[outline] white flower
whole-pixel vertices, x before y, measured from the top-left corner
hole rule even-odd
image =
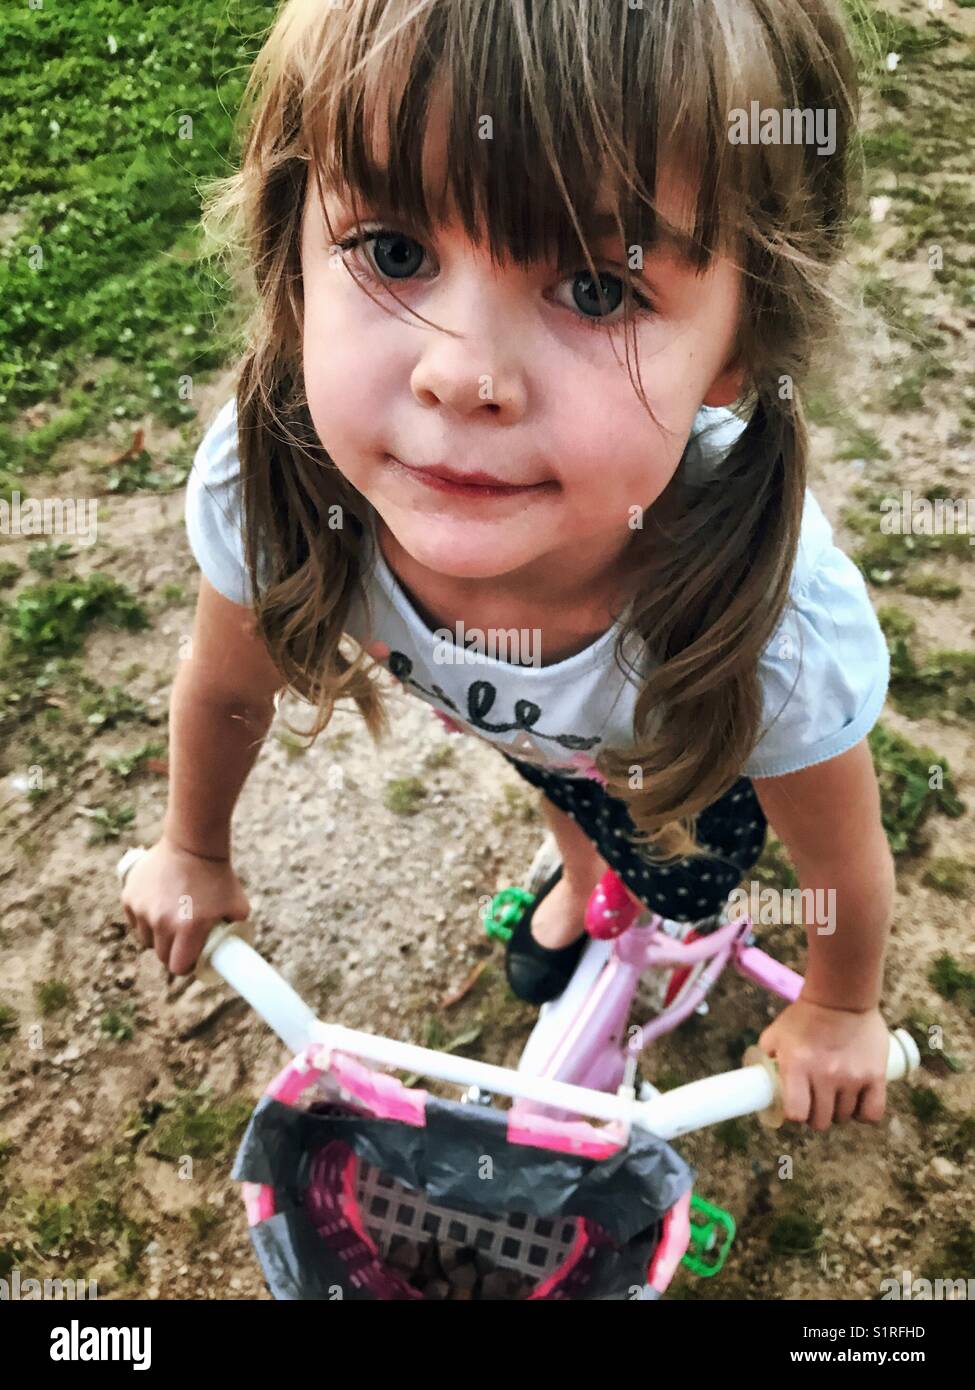
[[[899,64],[900,58],[901,55],[893,52],[887,54],[886,59],[886,67],[889,72],[894,72]]]
[[[110,33],[107,38],[107,43],[110,54],[113,55],[117,53],[118,49],[118,40]]]
[[[59,135],[61,128],[60,124],[56,119],[52,119],[49,123],[49,128],[51,135],[55,137]]]

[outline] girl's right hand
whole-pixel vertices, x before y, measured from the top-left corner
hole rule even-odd
[[[191,973],[212,927],[223,920],[238,921],[248,918],[251,907],[230,862],[203,858],[168,842],[164,835],[128,872],[120,900],[129,923],[145,948],[153,947],[161,960],[175,976]]]

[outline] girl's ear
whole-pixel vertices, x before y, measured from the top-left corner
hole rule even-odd
[[[702,404],[709,407],[730,406],[742,396],[745,383],[745,367],[736,356],[715,379],[704,398]]]

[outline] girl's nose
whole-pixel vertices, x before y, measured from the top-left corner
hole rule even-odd
[[[499,423],[512,423],[523,417],[528,401],[525,340],[510,305],[510,299],[496,283],[486,285],[481,271],[454,272],[455,284],[424,304],[423,314],[439,326],[424,332],[419,356],[410,378],[414,397],[425,406],[442,405],[464,416],[475,412],[496,417]]]

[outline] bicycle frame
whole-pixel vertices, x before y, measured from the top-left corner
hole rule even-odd
[[[615,874],[607,873],[594,891],[586,915],[587,928],[596,935],[583,954],[572,980],[559,998],[542,1006],[537,1024],[519,1060],[519,1070],[544,1078],[612,1092],[632,1081],[640,1052],[654,1040],[676,1028],[702,1005],[729,962],[745,977],[790,1002],[799,996],[803,978],[755,946],[751,920],[747,916],[727,923],[711,934],[687,945],[669,937],[659,916],[639,911]],[[639,981],[646,970],[665,966],[692,967],[704,966],[659,1014],[640,1026],[627,1024]]]

